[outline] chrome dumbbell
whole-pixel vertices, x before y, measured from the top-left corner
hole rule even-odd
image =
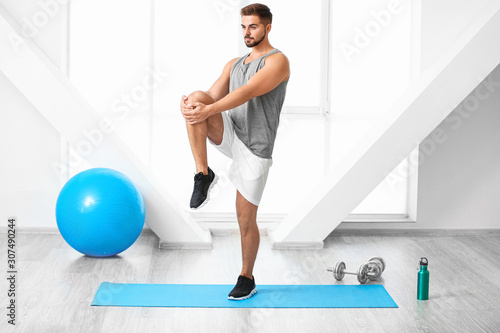
[[[342,261],[337,262],[333,268],[327,268],[328,271],[333,272],[335,279],[339,281],[344,278],[345,274],[356,275],[359,282],[363,284],[370,280],[372,281],[377,280],[385,269],[385,261],[380,257],[371,257],[367,263],[360,265],[357,272],[349,272],[345,270],[347,265]]]

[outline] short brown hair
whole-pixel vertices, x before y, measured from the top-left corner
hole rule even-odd
[[[262,22],[266,25],[272,23],[272,14],[268,6],[258,3],[254,3],[256,4],[251,4],[241,9],[241,16],[246,16],[255,15],[259,17]]]

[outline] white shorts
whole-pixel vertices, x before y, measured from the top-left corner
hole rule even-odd
[[[210,143],[225,155],[233,160],[228,173],[231,181],[244,198],[254,205],[258,206],[262,197],[270,168],[273,162],[272,158],[268,159],[262,158],[253,154],[237,136],[234,130],[233,123],[229,116],[227,110],[221,113],[224,127],[223,134],[223,138],[221,144],[217,145],[209,139]]]

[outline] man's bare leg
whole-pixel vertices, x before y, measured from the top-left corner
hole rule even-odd
[[[236,206],[237,216],[240,230],[242,251],[242,270],[240,275],[242,275],[252,279],[253,269],[257,254],[260,241],[260,235],[256,219],[258,206],[254,205],[248,201],[237,190]]]
[[[222,140],[223,127],[222,114],[216,114],[197,124],[193,125],[186,123],[189,140],[196,166],[196,173],[203,172],[206,176],[208,173],[207,146],[206,140],[208,136],[215,144],[220,144]],[[197,102],[200,102],[204,104],[211,104],[215,102],[211,96],[202,91],[195,91],[189,95],[186,104]]]

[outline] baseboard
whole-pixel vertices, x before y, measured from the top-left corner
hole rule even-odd
[[[159,248],[163,249],[176,250],[208,250],[212,249],[212,243],[210,242],[176,242],[160,241],[159,244]]]
[[[268,235],[269,244],[270,242],[272,250],[289,250],[293,249],[302,250],[316,250],[324,248],[324,241],[314,241],[294,242],[290,242],[276,241],[273,236],[273,232]]]
[[[228,213],[214,212],[203,212],[193,211],[189,213],[199,225],[206,230],[210,230],[213,235],[231,235],[239,232],[236,214],[235,212]],[[357,214],[351,214],[341,223],[340,228],[344,227],[344,225],[356,225],[354,229],[365,224],[371,228],[375,225],[381,225],[381,223],[390,223],[391,227],[395,224],[401,223],[401,225],[414,222],[403,215],[391,214],[375,214],[369,215]],[[288,214],[282,213],[262,213],[257,216],[258,225],[262,235],[267,235],[268,231],[272,230],[278,226]],[[17,225],[15,230],[20,233],[53,234],[58,234],[59,230],[56,226],[52,227],[37,227],[31,226],[25,227]],[[152,233],[151,229],[146,225],[143,230],[143,233]],[[0,226],[0,233],[7,233],[7,227],[5,226]]]
[[[454,236],[500,236],[500,229],[427,229],[405,228],[351,228],[347,227],[335,229],[328,237],[343,236],[369,236],[373,235],[386,236],[445,236],[449,237]]]
[[[193,219],[199,223],[212,222],[218,223],[221,222],[228,222],[237,223],[237,217],[235,212],[230,213],[210,212],[203,212],[193,211],[189,213],[193,218]],[[269,213],[258,213],[257,218],[258,223],[280,223],[288,214],[277,213],[273,214]]]
[[[407,222],[400,225],[396,223],[390,223],[391,228],[383,227],[379,224],[370,223],[351,223],[343,223],[327,237],[332,237],[348,235],[353,236],[366,236],[370,235],[391,236],[413,236],[417,235],[430,236],[500,236],[500,228],[476,229],[425,229],[409,228]],[[215,236],[224,236],[239,235],[239,226],[236,222],[212,221],[214,222],[199,222],[200,226],[206,230],[210,230],[211,234]],[[33,234],[60,234],[58,227],[28,227],[16,226],[16,233]],[[320,248],[318,242],[293,242],[288,244],[279,243],[272,243],[273,249],[307,248],[314,249]],[[258,222],[261,237],[262,236],[270,236],[270,232],[279,226],[279,222],[270,222]],[[189,245],[185,247],[180,244],[159,243],[162,248],[190,248],[196,249],[205,248],[212,248],[203,242],[199,244]],[[155,234],[147,225],[140,233],[146,235]],[[8,229],[6,226],[0,226],[0,234],[6,234]],[[379,225],[378,229],[374,226]]]
[[[26,227],[20,226],[16,226],[16,233],[29,234],[60,234],[59,229],[56,227],[31,227],[33,226]],[[144,227],[142,231],[141,230],[141,234],[154,234],[152,230],[148,227]],[[1,226],[0,229],[0,234],[7,233],[8,228],[5,226]]]
[[[215,222],[200,222],[199,224],[202,228],[206,230],[210,230],[211,234],[214,236],[222,236],[239,235],[240,233],[239,226],[237,222],[224,222],[219,221]],[[275,222],[259,222],[257,223],[259,230],[261,236],[267,236],[271,230],[273,230],[280,224]]]
[[[292,249],[301,250],[314,250],[323,249],[324,247],[324,242],[276,242],[272,241],[271,244],[271,248],[274,250],[294,250]]]

